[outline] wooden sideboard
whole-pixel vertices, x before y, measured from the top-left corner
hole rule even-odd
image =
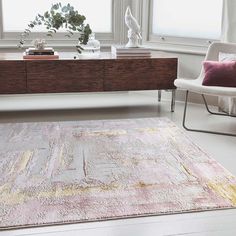
[[[174,109],[174,100],[175,90],[174,81],[177,77],[177,66],[178,62],[177,58],[169,57],[164,54],[153,54],[151,58],[121,59],[113,58],[111,54],[102,52],[100,58],[96,59],[74,59],[73,53],[62,53],[59,60],[22,60],[22,53],[6,53],[0,55],[0,94],[21,94],[44,93],[63,93],[86,92],[126,91],[149,90],[172,90],[172,112]]]

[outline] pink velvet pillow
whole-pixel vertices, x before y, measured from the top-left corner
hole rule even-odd
[[[218,62],[220,61],[205,61],[203,64],[204,69],[205,73],[205,77],[202,84],[206,86],[215,86],[232,87],[236,87],[236,61]]]

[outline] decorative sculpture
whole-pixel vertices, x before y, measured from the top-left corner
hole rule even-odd
[[[33,42],[35,49],[40,50],[44,50],[45,49],[46,43],[45,39],[35,39]]]
[[[129,41],[126,46],[126,47],[131,48],[139,47],[139,39],[142,39],[140,26],[137,21],[133,16],[131,12],[131,10],[129,6],[128,5],[125,15],[125,22],[128,28],[129,28],[128,33],[128,37]]]

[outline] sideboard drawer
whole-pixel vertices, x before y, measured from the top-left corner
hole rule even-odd
[[[26,73],[25,62],[23,61],[0,61],[0,94],[22,94],[27,92],[26,79]]]
[[[175,89],[174,81],[177,79],[178,63],[178,59],[176,58],[158,58],[153,61],[153,62],[155,65],[155,70],[154,75],[157,79],[157,88],[162,89]]]
[[[117,91],[146,90],[169,89],[174,89],[174,81],[177,77],[177,59],[154,58],[148,59],[137,59],[133,60],[129,59],[121,59],[105,61],[105,69],[104,71],[105,75],[104,82],[104,87],[105,91]]]
[[[27,70],[28,92],[31,93],[45,93],[78,92],[94,92],[103,91],[103,73],[104,65],[103,61],[86,60],[82,61],[76,60],[57,60],[53,61],[27,61]]]

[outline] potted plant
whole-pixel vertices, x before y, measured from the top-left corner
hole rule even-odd
[[[59,3],[53,4],[50,10],[47,11],[43,14],[38,14],[33,21],[30,22],[27,27],[21,35],[19,44],[19,48],[23,48],[25,42],[27,38],[30,34],[33,28],[37,27],[42,25],[46,27],[47,31],[46,35],[49,37],[53,37],[53,36],[58,30],[62,28],[66,29],[65,37],[71,38],[76,32],[79,35],[78,40],[78,45],[76,45],[77,50],[80,54],[83,49],[82,45],[86,45],[89,39],[89,35],[93,32],[90,27],[89,24],[85,24],[86,17],[78,13],[78,12],[74,7],[69,4],[63,6],[60,2]]]

